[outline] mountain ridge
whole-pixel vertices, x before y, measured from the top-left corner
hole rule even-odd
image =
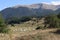
[[[57,14],[58,13],[60,12],[55,13],[57,9],[58,10],[60,7],[60,5],[54,5],[41,3],[40,4],[36,4],[28,5],[22,5],[10,7],[5,9],[1,11],[1,15],[2,14],[4,18],[17,17],[19,18],[23,16],[35,16],[33,15],[42,16],[47,15],[53,13]]]

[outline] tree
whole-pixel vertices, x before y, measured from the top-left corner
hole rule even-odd
[[[60,12],[57,16],[60,20]]]
[[[47,24],[49,24],[49,28],[56,28],[60,27],[59,23],[60,25],[59,20],[57,16],[57,15],[54,14],[54,15],[47,16],[45,19],[46,23],[45,21],[45,28]]]
[[[12,17],[5,19],[8,21],[5,21],[7,25],[8,24],[14,24],[12,25],[16,24],[20,24],[20,19],[16,17]]]
[[[8,32],[8,27],[7,27],[3,18],[1,14],[0,15],[0,33],[4,33]]]
[[[20,22],[25,22],[31,20],[31,17],[29,16],[25,16],[20,18]]]

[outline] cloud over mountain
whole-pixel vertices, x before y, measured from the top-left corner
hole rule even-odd
[[[53,0],[50,2],[43,2],[41,3],[49,4],[56,5],[60,5],[60,0]]]
[[[52,1],[51,4],[56,5],[60,5],[60,1]]]
[[[32,4],[32,5],[24,5],[24,6],[21,6],[22,5],[14,6],[14,7],[9,7],[9,8],[7,8],[1,11],[1,12],[4,17],[4,18],[18,17],[19,18],[23,16],[45,16],[45,15],[48,15],[52,13],[55,13],[56,10],[58,10],[60,12],[60,9],[59,9],[60,8],[60,5],[51,5],[51,4],[47,4],[48,3]],[[59,9],[59,10],[58,9]]]

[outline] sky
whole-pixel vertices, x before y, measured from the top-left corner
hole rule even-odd
[[[11,7],[17,5],[28,5],[33,4],[44,3],[48,4],[59,5],[60,4],[60,0],[0,0],[0,10],[2,10],[6,8]]]

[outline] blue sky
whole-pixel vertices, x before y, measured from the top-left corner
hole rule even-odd
[[[17,5],[27,5],[31,4],[42,3],[53,4],[57,5],[60,4],[60,0],[0,0],[0,10],[3,10],[5,8]]]

